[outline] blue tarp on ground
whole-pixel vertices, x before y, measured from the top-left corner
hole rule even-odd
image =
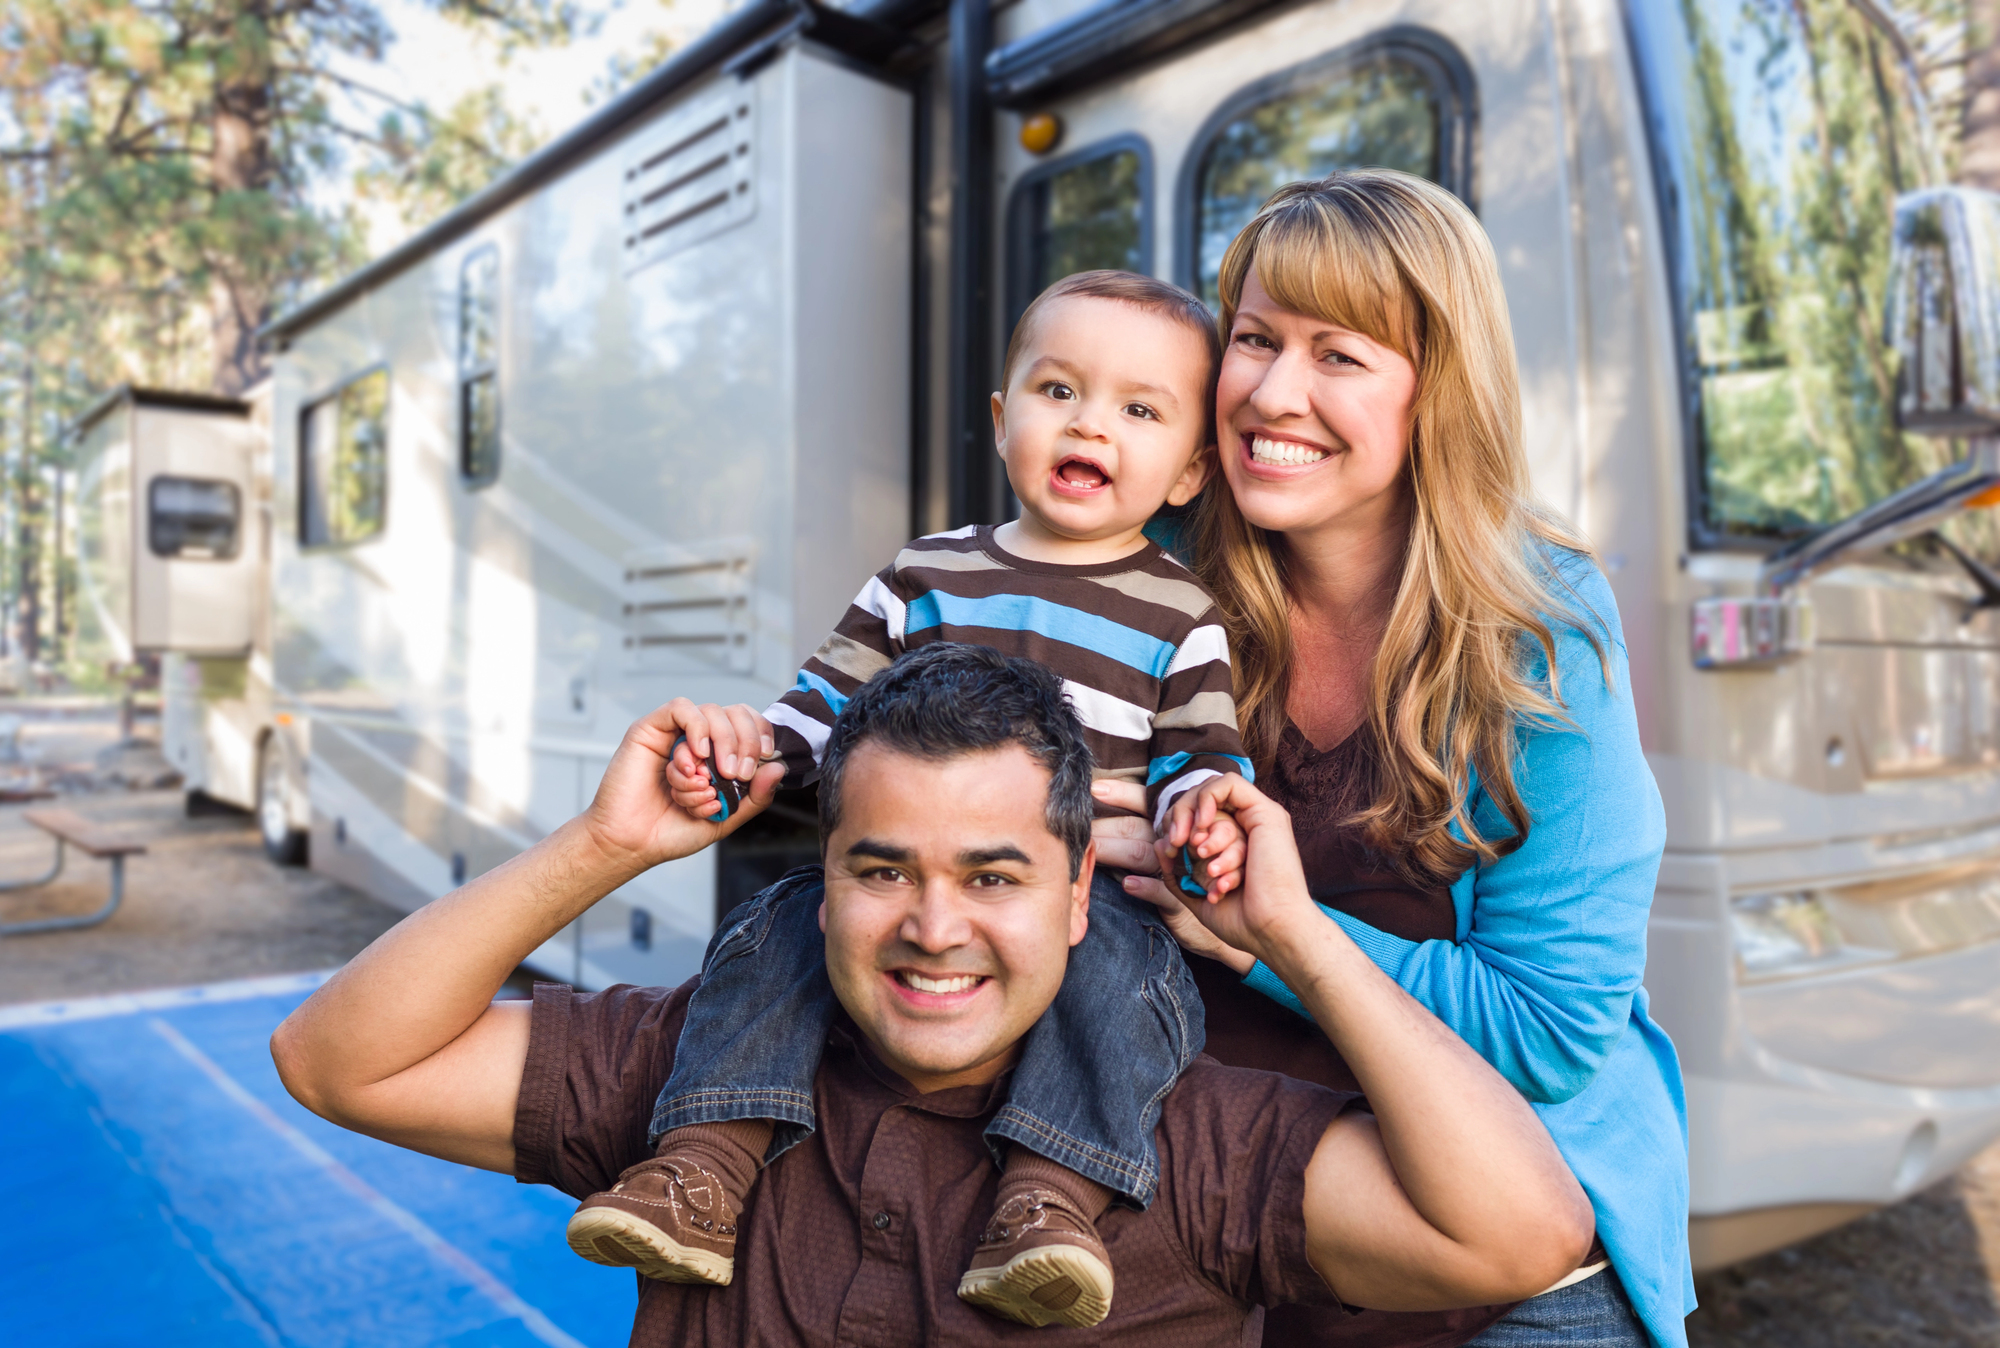
[[[267,1036],[317,980],[310,976],[0,1011],[0,1339],[23,1348],[274,1346],[384,1348],[448,1345],[484,1348],[607,1348],[627,1341],[635,1302],[633,1276],[580,1261],[561,1239],[573,1202],[554,1191],[415,1154],[343,1131],[310,1115],[287,1096],[268,1057]]]

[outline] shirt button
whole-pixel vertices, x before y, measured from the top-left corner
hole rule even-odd
[[[892,1225],[892,1217],[885,1211],[879,1211],[873,1216],[872,1223],[875,1229],[879,1231],[885,1231]]]

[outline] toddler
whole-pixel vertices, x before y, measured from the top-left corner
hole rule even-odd
[[[726,712],[731,745],[718,767],[702,727],[676,745],[666,778],[676,803],[699,817],[724,818],[763,756],[784,759],[787,786],[812,782],[833,721],[853,691],[910,647],[941,640],[983,645],[1039,661],[1061,676],[1094,752],[1096,776],[1144,782],[1158,831],[1175,799],[1218,773],[1250,774],[1236,723],[1226,637],[1211,594],[1141,530],[1162,506],[1188,503],[1213,468],[1211,401],[1220,349],[1213,319],[1197,299],[1173,285],[1129,273],[1098,271],[1068,276],[1038,297],[1016,325],[992,407],[996,441],[1022,512],[1018,520],[916,539],[867,585],[782,699],[760,716],[745,706]],[[1094,1223],[1116,1198],[1143,1209],[1158,1183],[1153,1139],[1161,1099],[1203,1044],[1199,1000],[1178,951],[1148,908],[1125,895],[1116,876],[1100,870],[1092,891],[1088,935],[1072,951],[1063,990],[1030,1035],[987,1136],[1004,1168],[993,1214],[957,1291],[962,1299],[1025,1324],[1095,1325],[1109,1312],[1114,1279]],[[736,1224],[760,1168],[813,1128],[812,1080],[836,1008],[812,914],[787,925],[754,902],[716,933],[650,1128],[656,1155],[582,1203],[568,1230],[580,1255],[670,1281],[726,1284],[732,1273]],[[1195,833],[1183,855],[1183,889],[1225,891],[1238,883],[1242,837],[1226,813]],[[962,989],[921,987],[918,995],[950,995]]]

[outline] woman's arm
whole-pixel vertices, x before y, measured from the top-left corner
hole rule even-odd
[[[1333,924],[1323,921],[1309,897],[1286,815],[1255,788],[1232,776],[1215,789],[1249,835],[1243,888],[1213,902],[1189,901],[1200,922],[1233,948],[1254,952],[1298,988],[1318,1024],[1347,1061],[1367,1096],[1374,1117],[1349,1113],[1329,1126],[1307,1168],[1303,1211],[1308,1258],[1345,1302],[1387,1310],[1425,1310],[1517,1300],[1541,1291],[1577,1265],[1592,1235],[1590,1205],[1528,1104],[1456,1036],[1394,984]]]
[[[1587,1087],[1624,1031],[1644,970],[1646,925],[1665,836],[1663,807],[1639,742],[1624,652],[1612,618],[1612,686],[1607,688],[1595,651],[1575,630],[1563,630],[1557,645],[1561,692],[1574,726],[1529,729],[1521,734],[1515,777],[1533,823],[1523,847],[1462,877],[1453,891],[1462,912],[1470,889],[1470,927],[1463,942],[1404,940],[1333,910],[1323,910],[1389,975],[1456,1032],[1532,1101],[1565,1101]],[[1307,1010],[1276,971],[1266,966],[1251,970],[1247,983],[1296,1010]],[[1608,586],[1592,572],[1597,584],[1579,586],[1580,595],[1600,614],[1615,614]],[[1505,820],[1479,795],[1474,816],[1481,829],[1505,835]]]

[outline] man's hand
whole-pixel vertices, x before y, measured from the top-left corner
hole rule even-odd
[[[775,730],[766,718],[745,703],[725,708],[709,703],[696,708],[685,699],[677,699],[661,710],[677,722],[684,737],[675,745],[665,776],[672,801],[697,819],[709,819],[720,810],[718,790],[707,765],[712,749],[717,769],[726,779],[745,784],[753,782],[760,767],[773,760],[775,753]],[[717,729],[711,738],[710,727]]]
[[[736,830],[770,803],[785,772],[782,763],[761,763],[757,714],[746,707],[698,707],[686,698],[677,698],[630,726],[584,818],[591,835],[608,857],[626,859],[639,870],[691,854]],[[714,755],[723,774],[751,783],[742,803],[725,824],[709,823],[712,807],[693,812],[677,801],[677,778],[690,779],[677,759],[691,754],[702,759]],[[705,786],[710,807],[715,803],[713,786]],[[688,767],[701,768],[692,755]]]

